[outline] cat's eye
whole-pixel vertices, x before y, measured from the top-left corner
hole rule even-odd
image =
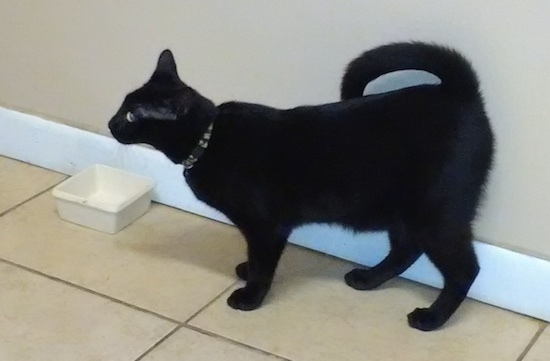
[[[133,112],[127,112],[125,117],[127,121],[131,123],[135,121],[136,119],[136,117],[131,113]]]

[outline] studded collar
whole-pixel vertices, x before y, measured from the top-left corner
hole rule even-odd
[[[182,163],[184,167],[185,171],[187,171],[192,168],[199,159],[204,153],[208,145],[211,135],[213,127],[213,123],[211,123],[203,134],[197,145],[191,152],[191,154],[185,159],[184,159]]]

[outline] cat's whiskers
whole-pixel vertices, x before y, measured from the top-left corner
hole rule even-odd
[[[110,160],[111,163],[119,167],[123,168],[127,168],[130,164],[130,159],[139,159],[139,157],[135,157],[136,150],[132,146],[128,146],[123,144],[118,144]]]

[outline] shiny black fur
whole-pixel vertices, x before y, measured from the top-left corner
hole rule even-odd
[[[185,173],[186,181],[199,199],[222,212],[240,229],[248,244],[248,261],[237,266],[236,272],[247,284],[229,297],[228,304],[235,309],[252,310],[260,306],[269,289],[280,257],[292,228],[308,223],[328,223],[341,225],[357,232],[388,229],[391,246],[390,254],[373,269],[354,269],[345,276],[346,284],[358,290],[372,289],[402,273],[424,252],[444,276],[444,288],[430,308],[414,310],[408,317],[410,326],[422,330],[433,330],[444,324],[460,305],[480,270],[472,246],[472,224],[492,161],[493,137],[483,104],[476,77],[468,62],[454,50],[421,43],[398,43],[380,47],[366,52],[349,65],[342,83],[342,102],[282,110],[260,105],[232,101],[216,106],[180,80],[172,54],[167,50],[161,54],[154,75],[143,87],[128,95],[109,125],[113,136],[122,143],[148,143],[162,152],[175,163],[181,163],[191,152],[211,122],[214,126],[209,146],[196,164]],[[378,95],[362,96],[365,85],[382,74],[403,69],[425,70],[439,76],[441,85],[422,85]],[[125,118],[128,112],[132,112],[132,123]]]

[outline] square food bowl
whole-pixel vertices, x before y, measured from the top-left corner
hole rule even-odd
[[[63,182],[54,188],[53,195],[56,199],[59,216],[64,220],[107,233],[114,234],[121,230],[147,212],[150,207],[151,199],[151,191],[154,185],[154,180],[110,167],[97,164],[84,170]]]

